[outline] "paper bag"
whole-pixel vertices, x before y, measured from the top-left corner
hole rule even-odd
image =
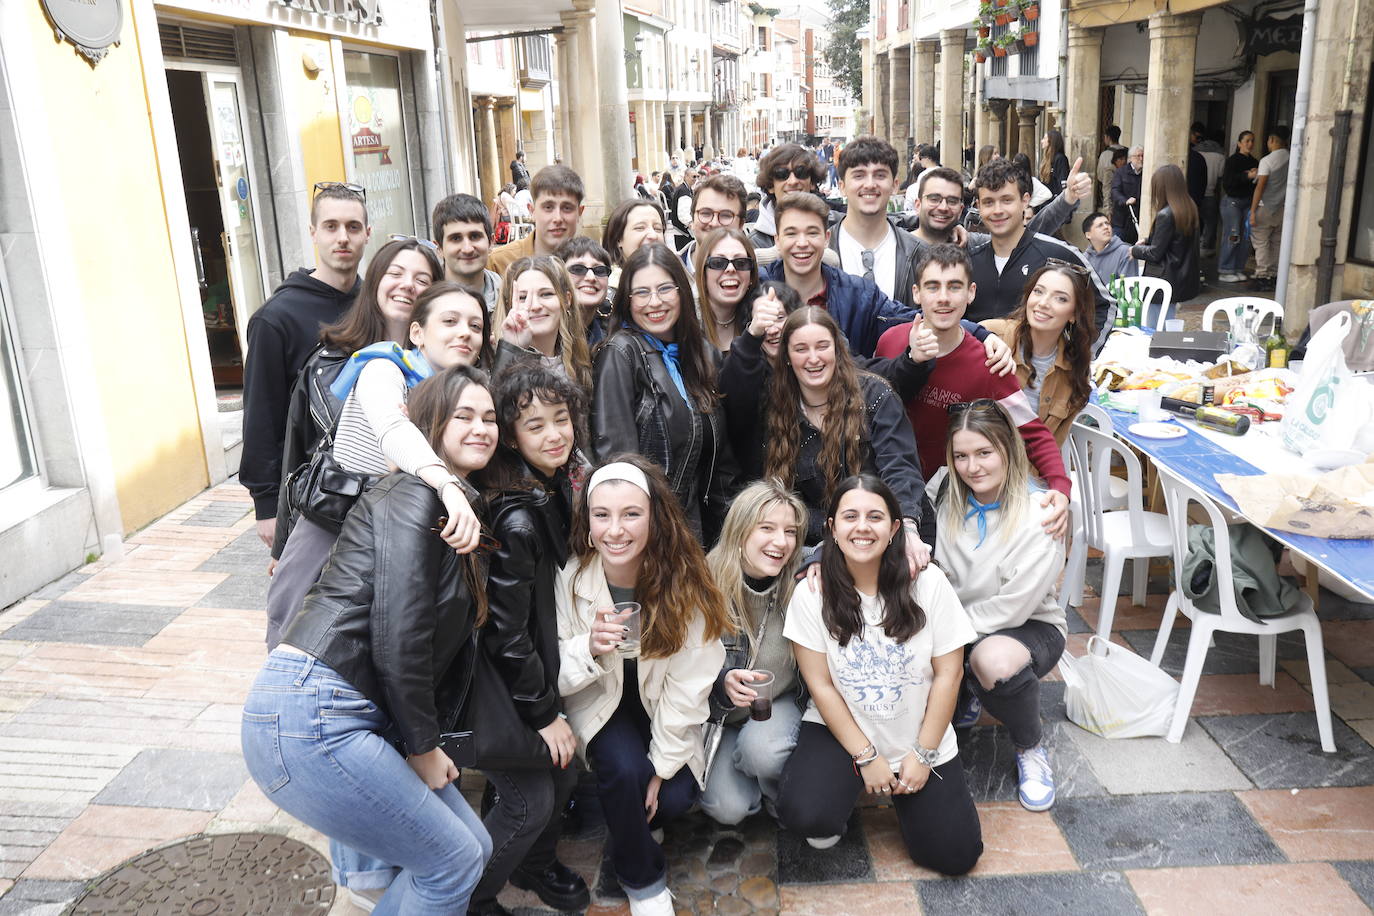
[[[1374,538],[1374,462],[1342,468],[1317,476],[1275,474],[1244,476],[1225,474],[1215,475],[1217,482],[1235,501],[1245,515],[1263,527],[1318,537],[1333,538]]]

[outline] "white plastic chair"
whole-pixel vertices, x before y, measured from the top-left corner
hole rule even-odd
[[[1228,327],[1234,327],[1236,310],[1252,305],[1258,309],[1258,319],[1256,325],[1257,333],[1268,318],[1282,318],[1284,313],[1283,306],[1274,300],[1260,297],[1241,296],[1218,299],[1208,304],[1202,316],[1202,327],[1204,331],[1212,331],[1215,315],[1224,314],[1228,320]]]
[[[1079,474],[1072,430],[1061,448],[1062,459],[1073,486],[1073,495],[1070,503],[1071,521],[1074,533],[1066,563],[1066,574],[1061,587],[1060,604],[1064,609],[1082,606],[1087,554],[1086,529],[1083,524]],[[1102,497],[1101,506],[1104,511],[1127,508],[1127,481],[1115,476],[1109,476],[1107,480],[1107,493]],[[1097,428],[1108,434],[1114,434],[1114,423],[1105,409],[1095,404],[1086,403],[1074,421],[1086,417],[1097,423]]]
[[[1171,555],[1172,544],[1167,516],[1143,510],[1141,464],[1133,451],[1114,437],[1076,421],[1072,426],[1080,496],[1082,503],[1086,545],[1103,551],[1104,569],[1097,633],[1105,640],[1109,639],[1125,560],[1133,560],[1132,603],[1138,607],[1145,604],[1149,559]],[[1103,510],[1103,497],[1107,492],[1114,457],[1126,466],[1127,508],[1113,511]]]
[[[1138,289],[1142,304],[1141,323],[1146,326],[1153,299],[1159,297],[1159,313],[1153,324],[1156,331],[1163,330],[1173,298],[1173,291],[1170,283],[1162,278],[1137,276],[1121,278],[1124,285],[1124,292],[1128,293],[1133,289]]]
[[[1176,613],[1182,613],[1192,621],[1180,690],[1167,740],[1178,744],[1185,729],[1212,636],[1217,630],[1258,636],[1261,685],[1274,686],[1278,633],[1303,630],[1321,746],[1326,753],[1335,752],[1320,623],[1308,594],[1301,593],[1296,608],[1280,616],[1264,618],[1258,623],[1241,614],[1235,603],[1235,591],[1226,585],[1233,580],[1230,534],[1224,515],[1212,499],[1161,465],[1157,468],[1165,497],[1171,532],[1175,586],[1170,596],[1150,661],[1158,667],[1170,637]],[[1182,572],[1188,549],[1188,504],[1195,503],[1204,510],[1214,534],[1216,579],[1221,613],[1200,612],[1182,590]]]

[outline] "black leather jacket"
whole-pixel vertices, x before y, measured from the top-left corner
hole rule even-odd
[[[1132,255],[1146,262],[1144,276],[1167,279],[1172,286],[1174,303],[1184,302],[1195,297],[1200,289],[1198,265],[1199,243],[1197,235],[1187,236],[1177,229],[1172,209],[1166,205],[1155,214],[1148,238],[1144,243],[1133,246]]]
[[[695,535],[706,545],[712,544],[728,511],[730,498],[738,488],[739,472],[727,438],[721,405],[707,414],[691,408],[680,396],[660,355],[636,333],[621,331],[612,334],[594,354],[594,388],[591,411],[592,450],[598,461],[623,452],[638,453],[662,467]]]
[[[557,686],[559,659],[554,584],[556,574],[568,557],[567,535],[570,525],[572,494],[566,474],[561,474],[538,489],[501,491],[489,496],[493,535],[500,545],[491,555],[488,577],[489,618],[478,641],[507,686],[519,716],[534,730],[548,726],[561,710]]]
[[[440,733],[450,729],[470,682],[475,604],[464,571],[465,558],[459,558],[431,529],[445,510],[433,489],[414,476],[398,472],[388,475],[361,497],[348,516],[317,583],[309,591],[302,608],[286,628],[282,642],[307,652],[330,667],[389,715],[407,755],[425,753],[438,746]]]
[[[292,390],[289,401],[281,467],[283,482],[296,470],[312,459],[323,436],[335,428],[344,405],[329,389],[347,362],[349,354],[320,346],[307,360]],[[279,493],[275,532],[271,555],[279,560],[295,521],[288,500],[288,487],[282,486]]]

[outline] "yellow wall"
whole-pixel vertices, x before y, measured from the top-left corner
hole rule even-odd
[[[45,251],[46,270],[73,272],[80,302],[56,302],[59,334],[64,322],[85,321],[99,390],[73,393],[78,397],[97,399],[105,421],[125,533],[136,530],[197,493],[209,483],[192,383],[182,306],[179,300],[138,42],[130,7],[126,4],[121,43],[94,69],[65,42],[56,42],[39,3],[25,4],[36,69],[22,91],[40,94],[48,113],[49,137],[24,137],[32,154],[49,157],[62,180],[58,188],[74,251]]]
[[[313,196],[313,187],[317,181],[346,181],[344,154],[338,97],[343,75],[335,70],[330,40],[296,33],[289,33],[286,41],[287,51],[282,56],[283,75],[291,89],[307,191]],[[303,64],[307,54],[320,69],[313,77]]]

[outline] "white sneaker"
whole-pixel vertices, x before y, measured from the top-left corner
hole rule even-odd
[[[1055,798],[1055,784],[1046,749],[1043,743],[1029,749],[1016,752],[1019,782],[1019,801],[1026,810],[1038,812],[1047,810],[1053,805]]]
[[[806,841],[808,845],[817,850],[824,850],[834,847],[841,839],[840,834],[827,837],[807,837]]]
[[[653,897],[642,899],[637,899],[632,896],[628,898],[631,916],[674,916],[675,912],[671,893],[666,887]]]

